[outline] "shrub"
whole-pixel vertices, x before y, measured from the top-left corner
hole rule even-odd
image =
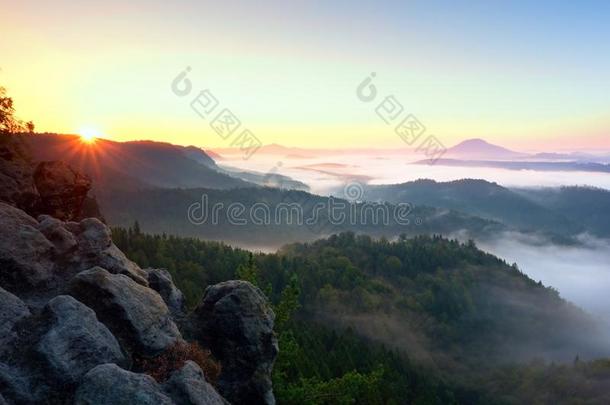
[[[215,385],[221,370],[220,363],[213,359],[211,352],[207,349],[202,349],[197,342],[189,342],[179,341],[158,356],[151,358],[145,358],[137,359],[135,363],[137,367],[160,383],[168,379],[171,373],[183,367],[186,361],[190,360],[198,364],[203,371],[207,381]]]

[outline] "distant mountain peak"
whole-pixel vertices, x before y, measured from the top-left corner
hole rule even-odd
[[[481,138],[474,138],[465,140],[454,146],[447,151],[448,155],[463,157],[491,158],[496,159],[521,157],[525,155],[497,145],[492,144]]]
[[[459,144],[457,145],[489,145],[494,146],[482,138],[471,138],[473,139],[468,139],[463,141]]]
[[[496,145],[490,143],[483,139],[479,138],[471,138],[473,139],[468,139],[461,142],[449,149],[451,150],[462,149],[482,148],[486,148],[508,150],[506,148]]]

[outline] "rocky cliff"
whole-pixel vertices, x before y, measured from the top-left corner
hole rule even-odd
[[[46,214],[62,220],[78,220],[88,217],[102,218],[96,201],[87,195],[92,185],[89,177],[80,173],[62,161],[48,161],[34,162],[29,151],[27,144],[21,135],[14,135],[0,134],[0,196],[0,200],[24,210],[35,217],[42,214]]]
[[[90,185],[89,180],[62,162],[32,163],[16,143],[3,140],[0,150],[0,313],[0,404],[219,404],[274,404],[270,375],[278,349],[273,329],[274,315],[261,291],[245,281],[231,281],[209,287],[200,305],[190,314],[186,312],[182,295],[167,272],[161,269],[142,269],[126,257],[112,242],[109,228],[97,218],[83,218],[83,208]],[[220,369],[217,376],[206,375],[206,366],[201,360],[208,352],[212,355],[207,359]]]

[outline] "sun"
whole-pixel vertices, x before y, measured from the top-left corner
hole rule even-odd
[[[97,138],[101,138],[101,132],[93,128],[81,128],[78,132],[79,135],[82,141],[90,144],[95,142]]]

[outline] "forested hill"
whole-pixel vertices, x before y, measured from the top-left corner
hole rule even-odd
[[[166,189],[127,191],[120,191],[98,196],[104,215],[112,225],[125,227],[137,220],[142,224],[142,229],[150,233],[166,233],[183,236],[225,241],[232,244],[260,249],[276,249],[287,243],[313,240],[333,234],[347,231],[364,232],[372,236],[393,238],[403,233],[410,235],[439,233],[446,235],[459,232],[482,238],[491,237],[507,229],[500,223],[455,211],[419,205],[373,204],[330,198],[301,191],[259,187],[222,190],[204,188],[192,189]],[[332,209],[338,219],[333,220],[329,217]]]
[[[160,187],[208,187],[221,189],[253,186],[253,184],[230,176],[215,165],[214,161],[201,149],[191,147],[187,148],[162,142],[144,141],[118,142],[105,139],[97,139],[94,144],[85,144],[79,136],[51,134],[39,134],[35,136],[23,138],[29,147],[33,159],[37,161],[62,160],[91,177],[97,195],[118,189],[123,190],[144,189]]]
[[[564,215],[543,202],[538,203],[523,193],[519,193],[491,182],[475,179],[467,179],[445,182],[439,182],[424,179],[400,184],[368,186],[365,192],[366,198],[375,201],[380,200],[395,203],[405,202],[455,210],[484,218],[495,220],[517,230],[548,232],[566,236],[572,236],[586,230],[581,222],[573,220],[577,217]]]
[[[572,221],[576,221],[583,225],[589,233],[602,238],[610,238],[610,198],[610,191],[604,189],[591,187],[575,187],[547,188],[538,188],[516,189],[515,192],[520,194],[536,203],[562,215]]]
[[[311,243],[289,245],[274,254],[254,254],[219,243],[169,236],[150,236],[132,228],[114,230],[114,241],[133,259],[143,266],[167,267],[191,303],[195,303],[208,284],[235,277],[247,279],[257,284],[270,296],[282,325],[286,316],[282,302],[294,296],[296,311],[280,332],[280,356],[274,380],[279,401],[285,398],[287,403],[309,403],[290,399],[321,395],[330,390],[338,390],[348,396],[368,394],[400,403],[403,396],[410,395],[414,398],[427,391],[435,399],[420,403],[477,403],[492,391],[508,403],[518,403],[519,394],[503,390],[510,377],[503,373],[507,365],[539,359],[572,361],[576,357],[607,355],[608,343],[601,338],[593,322],[579,309],[560,298],[557,292],[528,278],[518,268],[480,250],[472,242],[465,244],[439,237],[419,237],[391,242],[351,233],[344,233]],[[361,344],[368,348],[361,362],[349,360],[355,374],[332,363],[346,330],[350,330],[354,340],[345,350],[356,350]],[[610,375],[592,382],[581,396],[589,399],[597,395],[598,384],[610,383]],[[328,355],[318,357],[319,364],[312,365],[302,358],[325,344]],[[387,386],[398,375],[402,376],[389,392],[370,394]],[[536,390],[555,396],[555,387],[536,386]],[[358,387],[356,394],[345,386]],[[299,364],[297,370],[286,365]],[[511,380],[513,386],[522,382]]]

